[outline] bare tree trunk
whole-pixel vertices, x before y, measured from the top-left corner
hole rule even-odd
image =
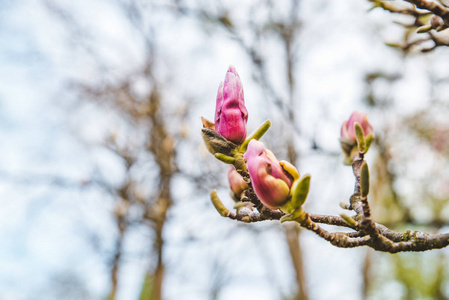
[[[362,287],[362,299],[366,300],[371,290],[372,284],[372,273],[371,269],[373,257],[374,254],[372,249],[367,249],[364,259],[362,267],[363,284]]]
[[[160,199],[164,208],[161,212],[160,217],[161,217],[160,221],[156,223],[155,233],[156,235],[154,243],[155,252],[157,253],[157,262],[156,267],[153,274],[153,285],[152,294],[150,300],[162,300],[162,290],[163,286],[164,272],[165,268],[163,260],[163,247],[164,243],[163,236],[163,229],[166,219],[166,214],[168,209],[170,205],[169,202],[161,198]],[[162,191],[165,195],[169,191]]]
[[[284,226],[285,230],[285,233],[288,245],[293,267],[296,275],[296,284],[298,289],[297,293],[294,298],[296,300],[308,300],[308,295],[306,285],[304,270],[302,251],[300,244],[299,236],[300,230],[298,224],[294,223],[289,223]]]
[[[162,235],[162,227],[161,229],[157,231],[159,232],[156,234],[160,236],[156,239],[159,240],[160,246],[158,246],[157,253],[158,256],[157,261],[156,270],[155,268],[153,279],[154,277],[153,288],[153,294],[151,300],[161,300],[162,298],[162,289],[163,285],[164,271],[165,267],[163,261],[163,253],[162,248],[163,244]]]
[[[308,300],[308,293],[307,293],[305,276],[303,260],[302,251],[300,243],[300,235],[301,231],[299,225],[292,222],[285,225],[285,233],[287,242],[289,249],[293,267],[295,272],[296,278],[297,294],[294,299],[297,300]],[[287,146],[288,148],[288,152],[289,160],[295,164],[297,160],[297,153],[292,142],[289,142]],[[294,117],[293,111],[290,116]],[[293,121],[292,119],[290,125],[292,125]]]
[[[107,299],[110,300],[115,300],[118,284],[118,276],[120,265],[121,258],[122,254],[123,242],[124,237],[125,229],[119,221],[119,235],[116,240],[115,251],[114,258],[112,262],[111,275],[110,273],[112,288],[111,286],[111,290]]]
[[[177,169],[176,162],[176,152],[174,146],[174,140],[167,130],[162,111],[160,109],[160,96],[156,88],[150,96],[149,101],[153,108],[149,115],[150,120],[152,127],[150,142],[148,149],[155,156],[155,160],[159,168],[159,181],[160,181],[158,197],[155,204],[149,209],[157,209],[157,216],[153,219],[155,231],[154,250],[157,255],[157,263],[154,271],[152,296],[151,300],[162,300],[162,292],[164,273],[163,248],[164,244],[163,235],[163,230],[167,217],[167,213],[173,203],[171,192],[171,180]]]
[[[297,104],[297,100],[295,96],[295,89],[297,88],[297,84],[294,72],[297,66],[297,61],[295,56],[296,52],[293,47],[294,42],[300,29],[299,25],[299,18],[297,12],[299,8],[299,0],[292,0],[291,14],[289,23],[281,34],[283,39],[286,53],[286,58],[287,74],[289,90],[288,113],[288,123],[290,134],[287,144],[288,157],[290,162],[297,166],[298,156],[299,156],[294,144],[294,133],[297,129],[295,125],[295,108]],[[285,232],[292,262],[296,276],[297,294],[294,299],[297,300],[308,300],[308,295],[306,285],[302,252],[300,241],[300,227],[295,223],[293,224],[288,224],[285,228]]]

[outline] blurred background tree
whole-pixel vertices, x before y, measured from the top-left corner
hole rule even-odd
[[[405,28],[392,22],[405,16],[389,16],[381,8],[367,12],[373,5],[368,1],[230,1],[217,2],[199,1],[31,1],[5,1],[0,35],[10,42],[0,48],[5,80],[0,90],[4,124],[2,131],[5,143],[2,160],[4,185],[3,238],[6,244],[2,270],[16,269],[0,275],[4,298],[33,299],[38,289],[42,299],[301,299],[448,299],[446,249],[420,254],[394,255],[373,253],[364,249],[335,249],[306,232],[301,233],[296,226],[280,226],[269,223],[243,225],[220,219],[209,203],[208,192],[214,187],[227,196],[226,169],[207,154],[200,139],[200,115],[212,118],[217,87],[229,64],[235,65],[243,81],[249,115],[249,132],[267,118],[274,124],[264,140],[279,158],[293,162],[301,173],[311,173],[313,178],[307,209],[313,212],[339,214],[338,202],[348,199],[354,182],[350,170],[340,165],[338,138],[341,123],[354,110],[367,111],[377,134],[375,153],[368,157],[374,180],[371,196],[377,221],[402,230],[446,231],[448,190],[447,97],[448,63],[442,46],[426,54],[418,53],[422,48],[391,49],[384,45],[407,39],[424,22]],[[20,290],[12,281],[29,284]],[[32,274],[39,274],[40,282]]]

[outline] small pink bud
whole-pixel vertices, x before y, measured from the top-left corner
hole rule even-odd
[[[229,169],[228,170],[228,179],[230,186],[231,189],[238,199],[239,199],[243,191],[248,188],[248,184],[244,181],[243,177],[239,174],[233,165],[230,165]]]
[[[244,103],[244,96],[242,83],[238,74],[233,66],[229,66],[228,70],[226,74],[224,83],[220,83],[217,95],[215,117],[215,130],[225,138],[235,143],[240,144],[245,140],[247,133],[246,125],[248,117],[248,113]]]
[[[355,142],[357,141],[354,126],[355,123],[359,123],[363,130],[365,138],[366,137],[371,134],[373,134],[373,128],[369,122],[368,121],[367,115],[363,113],[354,111],[351,115],[349,119],[350,120],[344,121],[344,122],[341,128],[341,137]]]
[[[248,150],[244,155],[247,161],[248,170],[254,191],[264,205],[272,209],[277,209],[288,201],[291,187],[293,182],[293,177],[283,169],[278,160],[270,150],[265,149],[263,143],[256,140],[251,140],[248,146]],[[297,173],[296,168],[295,171]]]

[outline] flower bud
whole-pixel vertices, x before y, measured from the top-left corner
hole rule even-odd
[[[355,123],[359,123],[361,126],[363,130],[364,136],[366,137],[371,134],[373,134],[373,128],[369,122],[368,123],[367,115],[363,113],[359,112],[353,112],[348,120],[343,123],[341,130],[341,137],[345,139],[351,140],[355,142],[357,141],[354,126]]]
[[[430,24],[432,28],[438,31],[440,31],[445,29],[448,27],[445,23],[443,19],[439,16],[435,15],[433,15],[430,20]]]
[[[229,66],[224,82],[225,83],[220,83],[217,95],[215,117],[215,130],[225,138],[237,144],[241,144],[245,140],[247,133],[246,125],[248,117],[248,113],[244,103],[244,96],[242,83],[238,74],[233,66]]]
[[[295,175],[291,174],[284,169],[281,164],[270,150],[265,149],[263,143],[256,140],[250,140],[247,151],[244,156],[247,161],[248,170],[254,191],[262,203],[266,206],[272,209],[277,209],[288,201],[290,197],[290,189],[293,183],[295,177],[299,177],[297,170],[293,166],[289,164],[289,168]]]
[[[366,114],[358,112],[353,112],[348,120],[343,123],[341,128],[341,132],[340,143],[343,151],[345,155],[345,164],[351,165],[353,160],[359,155],[359,151],[365,153],[367,152],[373,139],[373,128],[368,121]]]
[[[248,184],[244,181],[243,177],[239,174],[233,165],[230,165],[229,169],[228,170],[228,179],[230,187],[232,191],[237,199],[241,199],[240,198],[244,190],[248,188]]]

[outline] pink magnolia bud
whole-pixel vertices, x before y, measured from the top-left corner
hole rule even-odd
[[[244,155],[247,161],[248,170],[255,193],[264,205],[272,209],[277,209],[288,201],[291,187],[293,182],[293,177],[283,169],[278,160],[270,150],[265,149],[263,143],[256,140],[251,140],[248,146],[248,150]]]
[[[245,140],[247,133],[246,125],[248,117],[248,113],[244,103],[244,96],[242,83],[238,74],[233,66],[229,66],[224,83],[220,83],[217,95],[215,117],[215,130],[227,139],[235,143],[240,144]]]
[[[368,121],[367,115],[363,113],[354,111],[351,115],[349,119],[343,123],[341,130],[341,137],[355,142],[357,141],[354,126],[355,123],[359,123],[363,130],[365,138],[366,137],[371,134],[373,134],[373,128],[369,122]]]
[[[230,165],[229,169],[228,170],[228,180],[232,191],[238,199],[239,199],[243,191],[248,188],[248,184],[244,181],[243,177],[239,174],[233,165]]]

